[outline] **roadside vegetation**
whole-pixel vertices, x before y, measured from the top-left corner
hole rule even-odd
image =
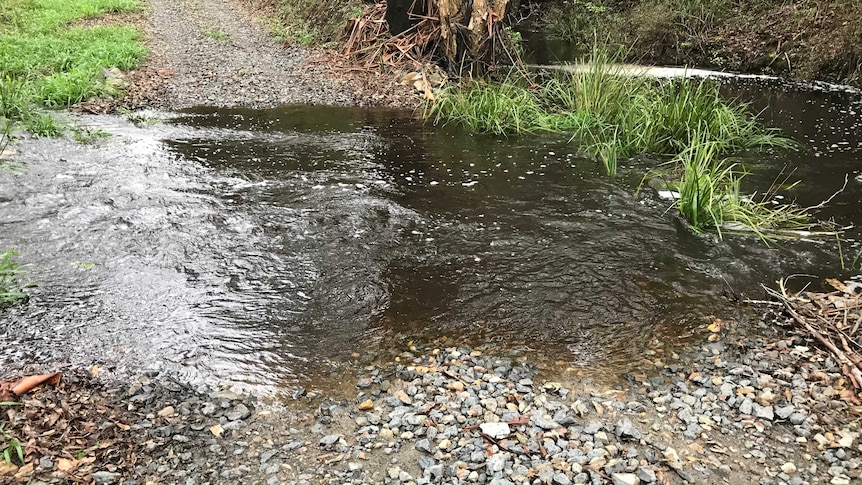
[[[742,194],[740,186],[745,174],[744,168],[725,159],[728,155],[742,150],[766,148],[794,149],[795,143],[772,130],[761,126],[745,104],[722,99],[717,84],[709,80],[678,79],[668,80],[627,76],[614,69],[616,58],[597,48],[583,64],[585,68],[574,73],[556,74],[544,80],[528,79],[516,74],[501,82],[478,80],[467,81],[460,87],[449,87],[424,104],[424,117],[438,124],[454,123],[474,132],[508,135],[543,132],[568,134],[583,153],[600,161],[609,175],[616,175],[619,160],[641,155],[670,160],[660,172],[673,178],[667,185],[675,192],[674,205],[696,232],[714,228],[720,236],[723,229],[734,228],[753,232],[766,240],[782,231],[809,228],[813,222],[807,211],[792,205],[775,206],[772,202],[774,194],[771,190],[759,197]]]
[[[362,1],[323,0],[272,0],[271,4],[276,13],[275,17],[270,17],[266,19],[271,33],[276,39],[287,44],[308,46],[315,45],[333,45],[344,38],[349,19],[359,16],[363,12]]]
[[[116,86],[106,81],[102,75],[102,70],[108,68],[130,69],[136,67],[148,51],[138,42],[140,34],[136,28],[120,25],[105,25],[83,26],[76,23],[110,13],[131,12],[141,8],[137,0],[41,0],[37,2],[25,0],[0,0],[0,118],[22,123],[27,130],[37,135],[58,135],[61,129],[45,109],[66,107],[92,96],[103,94],[118,95]]]

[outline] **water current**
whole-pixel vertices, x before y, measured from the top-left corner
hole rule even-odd
[[[0,311],[0,366],[23,361],[93,363],[133,372],[145,369],[167,371],[191,382],[219,382],[262,393],[306,384],[358,350],[391,347],[406,339],[420,341],[446,336],[450,342],[483,342],[562,360],[591,374],[617,376],[636,367],[649,347],[682,345],[704,328],[708,314],[748,322],[757,317],[729,296],[763,297],[760,287],[788,274],[844,276],[835,239],[790,241],[769,247],[753,237],[694,235],[650,188],[638,191],[643,175],[659,161],[649,158],[624,163],[617,178],[609,178],[595,161],[581,157],[564,136],[498,138],[425,125],[404,112],[304,106],[266,110],[200,108],[178,113],[160,113],[157,123],[137,126],[118,116],[83,117],[77,122],[113,135],[90,145],[46,139],[20,141],[16,165],[0,173],[0,247],[20,250],[27,280],[38,283],[28,304]],[[785,195],[805,205],[815,205],[849,183],[818,215],[846,226],[862,224],[859,200],[862,165],[862,95],[840,90],[790,85],[774,81],[728,80],[726,93],[749,101],[765,122],[801,142],[801,150],[742,154],[748,191],[764,190],[784,167],[803,182]],[[859,230],[849,229],[841,249],[850,260],[856,253]]]

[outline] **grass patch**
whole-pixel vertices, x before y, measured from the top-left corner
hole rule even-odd
[[[110,137],[111,134],[101,129],[96,129],[81,127],[74,127],[71,129],[75,141],[83,145],[89,145],[97,143],[100,140]]]
[[[760,126],[744,104],[724,101],[720,96],[718,86],[711,81],[683,79],[669,81],[620,75],[614,70],[614,58],[597,49],[580,72],[558,75],[540,84],[531,84],[521,78],[495,83],[472,81],[462,88],[454,87],[441,93],[436,101],[425,104],[425,117],[437,123],[456,123],[472,131],[502,135],[537,132],[570,133],[583,152],[601,160],[609,174],[616,174],[617,160],[643,154],[675,156],[688,148],[698,136],[715,146],[723,153],[739,149],[768,146],[791,147],[794,143]]]
[[[223,31],[219,29],[211,29],[204,32],[204,34],[206,37],[221,41],[227,40],[227,35]]]
[[[115,67],[126,70],[136,67],[148,51],[138,42],[140,33],[134,28],[117,25],[105,25],[90,27],[73,27],[72,23],[110,13],[134,11],[141,7],[136,0],[0,0],[3,5],[0,15],[0,117],[23,122],[26,129],[50,136],[59,132],[59,127],[38,111],[42,108],[62,108],[99,94],[116,94],[115,88],[99,77],[102,68]]]
[[[502,135],[541,132],[567,133],[582,152],[599,160],[610,176],[616,174],[618,160],[646,154],[670,158],[669,166],[678,181],[669,185],[679,193],[675,206],[696,232],[712,229],[720,234],[725,230],[753,232],[765,240],[798,230],[811,228],[813,222],[808,210],[791,205],[774,205],[776,184],[763,194],[746,196],[741,191],[744,168],[723,158],[726,154],[745,149],[766,147],[795,148],[794,142],[760,125],[744,104],[722,99],[718,85],[711,81],[686,79],[666,80],[627,76],[615,71],[614,58],[597,49],[585,67],[570,74],[556,75],[538,85],[517,77],[496,83],[473,79],[462,87],[451,87],[439,94],[436,102],[426,102],[424,116],[436,123],[455,123],[471,131]]]
[[[23,291],[24,285],[21,285],[18,276],[20,272],[20,267],[16,259],[20,255],[11,249],[9,249],[0,254],[0,307],[16,303],[27,299],[28,295]]]

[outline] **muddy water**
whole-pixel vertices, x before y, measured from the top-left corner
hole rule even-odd
[[[835,241],[796,241],[769,248],[753,238],[730,236],[723,241],[691,233],[650,189],[635,194],[643,174],[656,161],[634,160],[613,180],[559,137],[495,138],[424,126],[403,113],[320,107],[290,107],[266,111],[198,109],[176,114],[154,125],[137,127],[118,117],[82,118],[80,122],[114,135],[91,146],[52,140],[21,141],[19,169],[0,174],[0,247],[14,246],[24,254],[28,278],[38,284],[28,305],[1,311],[0,366],[22,361],[96,363],[123,371],[150,369],[175,373],[190,381],[222,382],[261,392],[312,384],[356,351],[397,346],[402,341],[447,337],[452,341],[486,342],[561,361],[595,376],[613,377],[634,369],[650,347],[678,347],[703,328],[706,314],[748,322],[755,316],[728,299],[728,294],[762,296],[758,286],[792,272],[831,276],[841,272]],[[746,154],[751,190],[763,190],[786,164],[805,182],[789,193],[807,205],[819,202],[840,188],[849,173],[848,188],[820,213],[844,225],[862,223],[859,199],[862,141],[859,95],[749,82],[726,89],[753,102],[767,120],[804,143],[802,151]],[[844,253],[858,251],[843,243]]]

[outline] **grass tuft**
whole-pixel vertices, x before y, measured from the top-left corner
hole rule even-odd
[[[679,194],[676,205],[680,213],[697,233],[712,228],[721,236],[722,229],[745,230],[753,232],[765,240],[785,230],[799,230],[811,228],[813,220],[807,210],[791,204],[778,206],[773,204],[777,183],[759,197],[755,194],[746,196],[741,193],[741,182],[746,173],[742,167],[725,159],[720,158],[721,148],[717,143],[708,141],[707,135],[699,135],[691,145],[680,153],[672,162],[681,170],[680,180],[675,186]]]
[[[4,253],[0,253],[0,307],[26,300],[28,296],[23,290],[23,285],[19,283],[18,275],[21,271],[16,259],[20,255],[11,249],[7,249]]]

